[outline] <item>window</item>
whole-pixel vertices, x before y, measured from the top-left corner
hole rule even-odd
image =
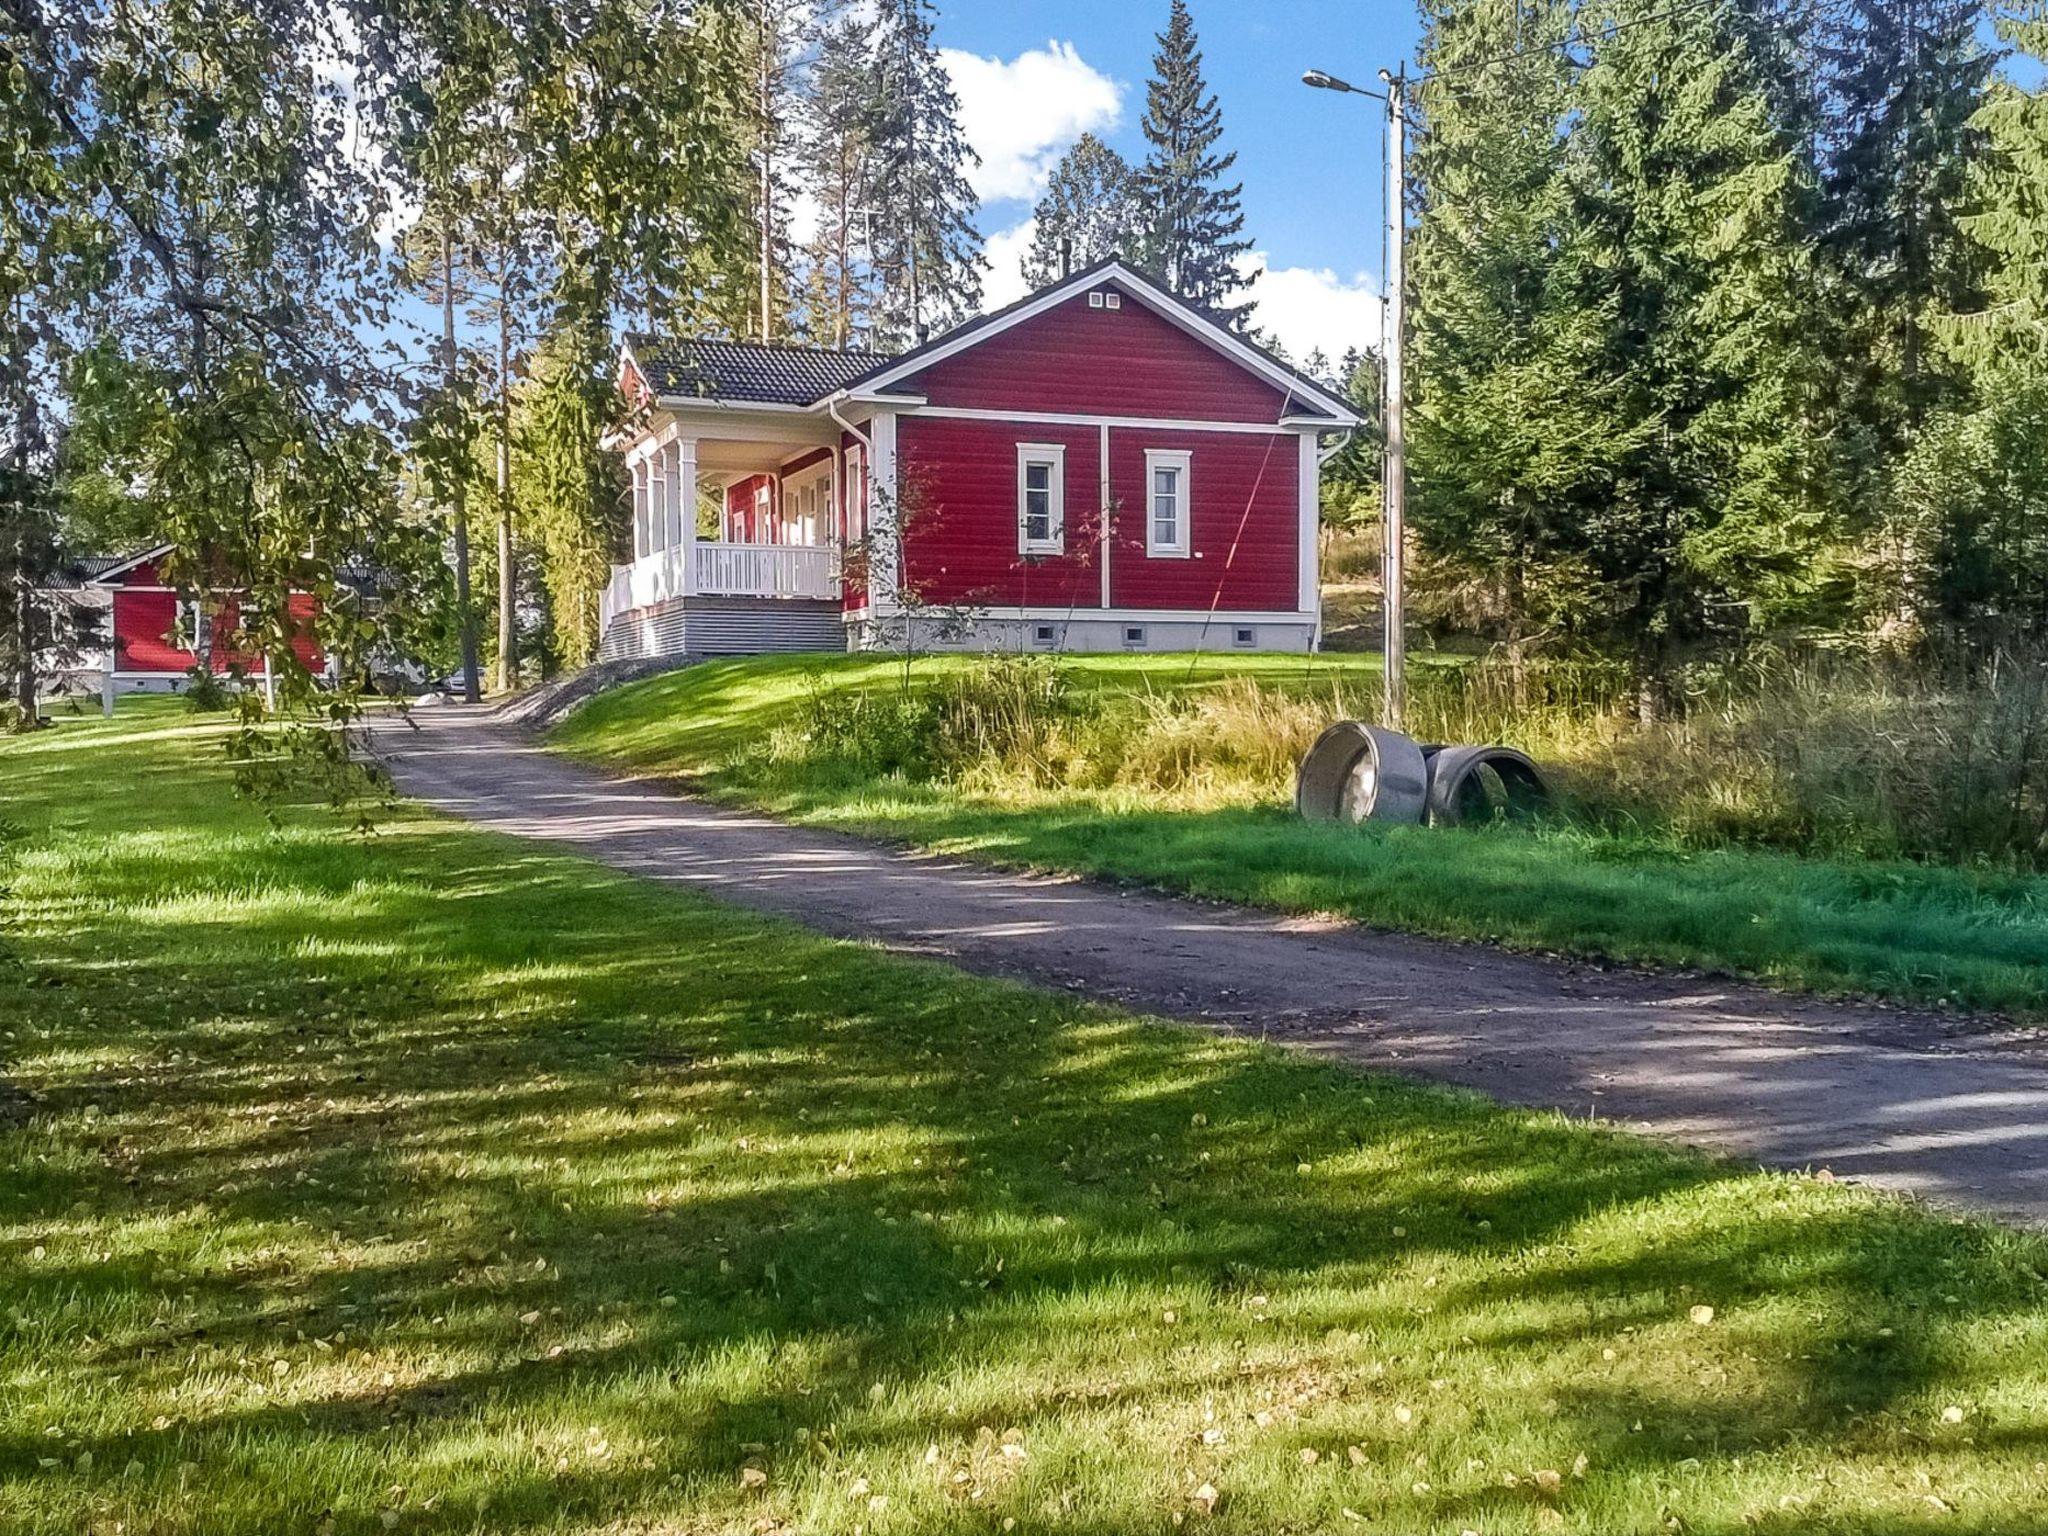
[[[1124,645],[1126,649],[1143,649],[1146,644],[1146,629],[1142,626],[1126,626],[1123,631]]]
[[[1099,309],[1104,307],[1105,298],[1103,293],[1099,291],[1089,293],[1089,307]]]
[[[1145,457],[1148,506],[1146,544],[1147,556],[1184,558],[1189,555],[1191,456],[1187,451],[1147,450]]]
[[[1110,291],[1103,296],[1104,307],[1111,310],[1119,310],[1121,303],[1121,295]]]
[[[1063,549],[1064,447],[1060,445],[1020,444],[1018,448],[1018,495],[1019,551],[1024,554],[1059,554]]]
[[[1233,645],[1237,648],[1244,648],[1248,649],[1256,647],[1256,628],[1247,626],[1236,626],[1233,631]]]

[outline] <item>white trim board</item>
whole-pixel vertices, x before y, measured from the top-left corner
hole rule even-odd
[[[1216,610],[1171,610],[1122,607],[1110,608],[1080,604],[1067,604],[1027,607],[984,606],[968,604],[962,610],[969,619],[1008,620],[1012,619],[1043,620],[1064,618],[1098,620],[1212,623],[1216,625],[1274,623],[1313,624],[1317,616],[1312,612]]]
[[[153,560],[159,559],[173,551],[176,547],[174,543],[167,542],[132,557],[88,579],[83,585],[94,586],[106,585],[117,586],[122,585],[109,579]],[[127,590],[178,590],[171,588],[156,588],[128,587]]]
[[[1340,430],[1331,424],[1289,424],[1285,419],[1274,422],[1256,422],[1125,416],[939,406],[923,406],[901,412],[904,419],[951,419],[1027,425],[1053,425],[1167,431],[1188,431],[1276,436],[1305,435],[1322,430]]]

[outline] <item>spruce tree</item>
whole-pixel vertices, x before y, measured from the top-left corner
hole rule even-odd
[[[1604,491],[1609,456],[1622,445],[1608,411],[1617,384],[1581,366],[1604,342],[1611,312],[1584,271],[1565,159],[1574,70],[1560,45],[1574,25],[1568,5],[1494,0],[1439,0],[1426,8],[1411,169],[1419,212],[1410,252],[1412,522],[1424,552],[1469,588],[1471,606],[1507,639],[1525,640],[1563,625],[1584,607],[1589,582],[1583,546],[1584,509]]]
[[[1602,320],[1597,344],[1580,351],[1581,416],[1569,425],[1606,444],[1597,467],[1602,492],[1583,501],[1584,554],[1636,656],[1644,710],[1659,706],[1677,646],[1736,603],[1760,620],[1799,615],[1828,597],[1828,483],[1820,443],[1828,360],[1816,343],[1809,167],[1752,38],[1753,19],[1731,8],[1678,13],[1647,24],[1656,0],[1635,0],[1596,19],[1622,24],[1597,44],[1576,89],[1566,168],[1573,208],[1563,237],[1572,244],[1579,305]]]
[[[1823,247],[1842,317],[1843,398],[1860,472],[1890,462],[1910,442],[1930,411],[1951,398],[1960,384],[1927,334],[1937,314],[1976,308],[1981,267],[1959,222],[1968,210],[1969,168],[1982,133],[1972,122],[1993,60],[1976,36],[1979,0],[1839,0],[1827,18],[1822,49]]]
[[[1998,39],[2023,60],[2022,70],[1991,80],[1970,127],[1982,136],[1982,152],[1973,157],[1969,212],[1960,220],[1983,264],[1982,299],[1937,319],[1934,332],[1944,358],[1969,383],[1969,400],[1932,413],[1893,473],[1884,531],[1885,616],[1903,622],[1908,640],[1930,636],[1986,648],[2014,636],[2037,637],[2048,622],[2048,97],[2035,82],[2048,62],[2048,10],[2032,4],[1997,18]]]
[[[935,48],[932,0],[882,0],[877,12],[874,48],[874,255],[885,285],[880,317],[886,343],[912,346],[933,329],[942,329],[970,317],[980,304],[983,241],[973,222],[979,202],[965,172],[980,161],[959,127],[957,98]]]
[[[1198,305],[1224,312],[1237,328],[1248,324],[1253,301],[1228,302],[1251,287],[1252,279],[1238,270],[1237,259],[1251,251],[1254,242],[1242,236],[1241,183],[1222,184],[1235,161],[1235,152],[1217,152],[1223,126],[1218,101],[1206,84],[1193,21],[1185,0],[1172,0],[1168,28],[1158,38],[1142,129],[1150,149],[1137,178],[1144,233],[1143,261],[1178,295]]]
[[[1092,133],[1084,133],[1062,158],[1049,177],[1046,192],[1034,208],[1034,238],[1021,266],[1025,282],[1036,289],[1061,277],[1063,259],[1078,269],[1115,255],[1130,254],[1139,221],[1133,171],[1124,159]]]

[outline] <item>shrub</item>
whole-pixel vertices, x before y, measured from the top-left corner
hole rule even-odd
[[[232,702],[228,691],[220,679],[208,669],[196,666],[187,671],[188,682],[182,694],[187,710],[197,713],[215,713],[227,710]]]

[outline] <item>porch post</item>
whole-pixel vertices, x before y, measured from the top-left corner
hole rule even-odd
[[[674,457],[670,479],[672,546],[680,550],[683,563],[683,591],[688,596],[697,591],[696,532],[696,443],[694,439],[677,439],[669,448]]]
[[[648,483],[648,469],[645,457],[634,459],[632,468],[633,484],[632,496],[633,544],[635,560],[642,558],[648,553],[647,529]]]
[[[868,468],[868,501],[867,534],[871,557],[870,604],[877,616],[896,610],[903,540],[902,514],[897,461],[897,419],[895,413],[884,411],[873,416],[869,431],[873,459]]]

